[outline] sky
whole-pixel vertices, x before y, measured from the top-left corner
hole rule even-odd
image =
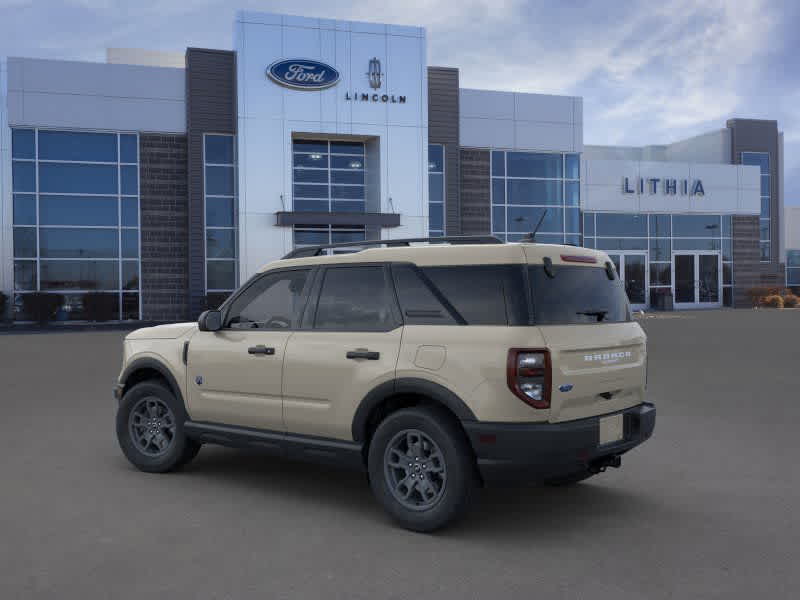
[[[404,0],[391,3],[372,0],[221,1],[217,0],[78,0],[55,2],[40,0],[0,0],[0,55],[103,61],[106,47],[131,47],[182,52],[187,46],[231,49],[234,12],[241,9],[424,26],[428,32],[428,65],[459,67],[462,87],[583,96],[584,102],[584,140],[585,144],[622,145],[664,144],[724,126],[730,117],[776,119],[785,136],[785,203],[800,206],[800,36],[795,25],[800,21],[800,2],[789,0],[664,0],[632,1],[568,0],[541,2],[510,0]]]

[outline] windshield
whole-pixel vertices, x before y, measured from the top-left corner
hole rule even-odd
[[[536,325],[562,324],[611,323],[631,321],[629,304],[623,284],[616,275],[613,281],[609,279],[605,267],[555,266],[550,267],[550,275],[546,272],[544,266],[533,266],[529,267],[535,321]]]

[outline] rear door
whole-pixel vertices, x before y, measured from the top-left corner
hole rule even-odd
[[[283,396],[284,418],[288,432],[348,440],[352,438],[351,430],[353,415],[362,398],[377,385],[394,378],[403,329],[387,266],[380,264],[334,265],[324,267],[317,280],[301,331],[295,332],[287,344],[283,375]]]
[[[614,272],[598,266],[568,265],[553,266],[548,273],[543,266],[534,265],[529,267],[535,321],[551,354],[552,373],[550,421],[566,421],[609,413],[633,406],[643,401],[646,372],[646,337],[640,326],[632,320],[628,301],[623,284]]]

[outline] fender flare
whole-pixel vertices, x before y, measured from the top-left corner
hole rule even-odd
[[[164,363],[154,358],[148,357],[142,357],[132,361],[127,365],[119,379],[119,383],[124,386],[131,375],[139,370],[146,369],[152,369],[160,373],[166,380],[172,392],[179,401],[185,406],[185,404],[181,390],[174,375]]]
[[[417,378],[399,378],[382,383],[371,390],[362,400],[353,418],[351,433],[354,441],[363,443],[366,439],[368,420],[373,410],[389,397],[402,394],[412,394],[425,396],[446,407],[461,421],[477,421],[476,416],[463,400],[447,388],[439,384],[428,380]]]

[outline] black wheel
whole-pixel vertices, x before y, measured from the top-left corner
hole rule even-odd
[[[376,497],[391,516],[407,529],[423,532],[433,531],[455,521],[467,511],[477,486],[476,471],[472,454],[466,439],[451,416],[444,411],[429,407],[420,407],[400,410],[388,416],[376,429],[369,448],[368,464],[370,485]]]
[[[179,468],[194,458],[200,448],[200,444],[187,438],[183,431],[183,424],[188,418],[184,407],[166,386],[156,381],[145,381],[135,385],[126,392],[121,401],[116,415],[116,431],[119,444],[127,459],[140,470],[148,472],[168,472]]]
[[[546,480],[545,485],[554,487],[574,485],[587,479],[593,476],[594,474],[587,470],[582,470],[567,475]]]

